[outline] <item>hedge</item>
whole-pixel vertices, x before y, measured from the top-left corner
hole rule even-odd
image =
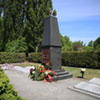
[[[93,68],[99,68],[100,70],[100,51],[93,51],[89,52],[68,52],[62,53],[62,65],[67,66],[78,67]],[[29,62],[32,62],[41,63],[41,53],[30,53],[28,59]]]
[[[19,96],[18,95],[13,86],[13,84],[12,86],[9,82],[9,80],[7,76],[4,72],[3,69],[2,71],[0,67],[0,100],[26,100],[24,99],[23,99]]]
[[[30,62],[41,63],[42,58],[41,57],[41,53],[39,52],[33,52],[35,53],[30,53],[28,57],[27,58],[28,61]]]
[[[89,52],[70,52],[62,53],[62,65],[67,66],[79,67],[92,68],[99,68],[100,70],[100,51],[93,51]]]
[[[79,67],[94,68],[99,68],[100,70],[100,51],[93,51],[89,52],[68,52],[62,53],[62,65],[67,66]],[[0,52],[0,63],[9,63],[24,62],[26,60],[30,62],[41,63],[41,54],[40,52],[38,53],[39,52],[35,53],[37,52],[31,53],[29,54],[27,58],[25,55],[25,53],[14,53]]]
[[[18,53],[4,52],[0,52],[0,62],[1,64],[6,63],[11,63],[24,62],[26,60],[25,53]]]

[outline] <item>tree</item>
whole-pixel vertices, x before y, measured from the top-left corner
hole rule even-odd
[[[68,51],[72,51],[72,41],[69,40],[71,39],[67,36],[63,36],[60,34],[61,41],[62,45],[62,51],[64,52]]]
[[[36,51],[40,51],[39,50],[41,44],[43,31],[44,27],[43,28],[44,24],[44,19],[48,16],[50,15],[50,10],[53,10],[52,1],[53,0],[0,0],[0,17],[2,12],[3,16],[3,25],[4,31],[2,35],[2,40],[5,49],[6,44],[9,42],[11,42],[17,40],[21,35],[21,37],[25,37],[25,41],[27,44],[28,48],[28,52]],[[55,11],[54,9],[53,14],[56,15],[56,10]]]
[[[9,52],[26,52],[28,48],[27,47],[27,43],[26,45],[25,38],[24,37],[20,37],[16,40],[14,40],[10,42],[10,41],[7,42],[6,47],[6,51]]]
[[[100,49],[100,37],[98,37],[94,42],[94,49]]]
[[[53,16],[56,16],[57,14],[55,9],[53,12]]]
[[[83,41],[77,41],[73,43],[73,50],[76,51],[83,51],[82,47],[83,45]]]
[[[3,38],[2,40],[4,31],[3,23],[3,19],[4,18],[0,17],[0,51],[2,51],[4,47],[3,46]]]
[[[4,0],[0,0],[0,16],[1,18],[3,12],[2,1]]]
[[[43,32],[44,26],[43,28],[44,24],[44,19],[48,16],[50,15],[50,10],[53,9],[52,4],[52,0],[25,0],[27,1],[26,4],[26,11],[25,9],[26,14],[26,18],[25,23],[26,21],[25,26],[25,30],[24,35],[25,33],[26,40],[28,47],[28,52],[37,51],[39,51],[39,48],[41,44]],[[56,13],[56,11],[53,12]]]
[[[93,47],[94,45],[94,41],[91,40],[88,44],[89,47]]]
[[[23,23],[23,19],[24,21],[23,16],[23,6],[22,5],[24,0],[2,0],[1,5],[2,3],[3,13],[4,27],[3,39],[4,47],[8,41],[12,41],[18,39],[20,35],[21,37],[23,33],[23,25],[24,27]]]

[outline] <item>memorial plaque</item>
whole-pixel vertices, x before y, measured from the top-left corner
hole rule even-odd
[[[92,82],[92,83],[100,85],[100,78],[94,78],[92,79],[88,82]]]
[[[49,49],[48,48],[44,48],[43,50],[42,48],[42,63],[44,64],[49,61],[50,58],[49,53]]]
[[[81,82],[75,86],[75,88],[85,91],[96,94],[96,95],[100,95],[100,86],[99,81],[98,82],[94,82],[94,80],[98,80],[100,80],[100,78],[97,79],[95,78],[93,79],[88,82]]]

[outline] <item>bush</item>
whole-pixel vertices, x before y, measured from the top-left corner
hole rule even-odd
[[[20,37],[16,40],[10,41],[6,44],[6,51],[9,52],[26,52],[28,49],[27,45],[25,41],[25,38],[24,37]]]
[[[18,95],[14,88],[9,82],[9,81],[8,77],[4,74],[3,69],[2,71],[0,67],[0,100],[26,100],[24,99],[23,99],[19,96]]]
[[[62,54],[62,64],[65,66],[82,67],[91,68],[100,68],[100,51],[95,52],[97,51],[92,51],[90,52],[67,52]]]
[[[4,52],[0,52],[0,61],[1,65],[3,63],[12,63],[23,62],[27,59],[26,58],[24,53],[18,53]]]
[[[83,52],[79,52],[75,51],[77,52],[68,52],[62,53],[62,65],[67,66],[79,67],[94,68],[99,68],[100,70],[100,51],[95,51]],[[26,57],[24,53],[14,53],[0,52],[0,63],[11,63],[24,62],[26,59]],[[41,57],[41,53],[37,52],[37,53],[35,52],[33,53],[29,53],[29,56],[27,57],[27,61],[31,62],[40,63],[41,63],[42,59]]]
[[[41,57],[41,53],[35,52],[34,53],[30,53],[28,58],[26,59],[30,62],[42,63],[41,62],[42,58]]]

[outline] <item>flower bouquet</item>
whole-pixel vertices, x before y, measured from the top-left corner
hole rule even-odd
[[[30,69],[30,75],[31,79],[39,81],[42,80],[44,80],[44,84],[47,80],[48,78],[51,83],[52,81],[52,76],[56,75],[56,74],[52,69],[53,66],[52,66],[51,62],[48,62],[44,65],[42,65],[34,69]]]

